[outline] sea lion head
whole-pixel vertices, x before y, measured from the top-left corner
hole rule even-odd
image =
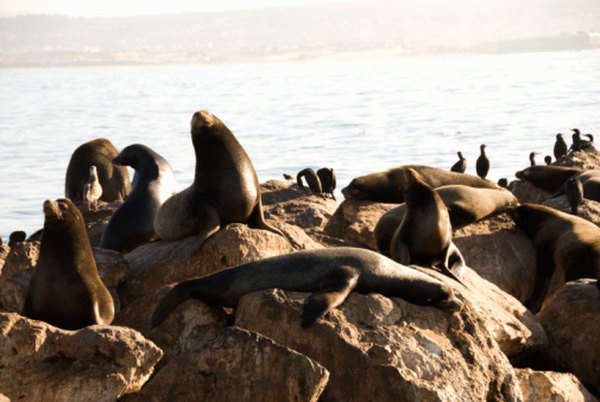
[[[358,176],[358,178],[353,179],[347,187],[340,189],[345,199],[352,200],[367,200],[370,196],[368,187],[362,178]]]
[[[70,199],[62,198],[55,201],[48,200],[44,201],[43,206],[43,210],[45,217],[45,222],[55,222],[66,221],[70,219],[77,221],[83,221],[82,216],[78,209],[73,203]]]
[[[129,166],[135,169],[139,163],[140,157],[139,148],[140,144],[133,144],[125,148],[112,160],[113,164],[121,166]]]
[[[520,230],[527,234],[529,237],[533,237],[538,231],[540,227],[550,215],[548,207],[530,204],[522,204],[518,206],[508,208],[505,210]]]
[[[199,132],[203,129],[212,127],[218,120],[213,114],[205,110],[199,110],[193,114],[191,122],[191,133],[193,134]]]

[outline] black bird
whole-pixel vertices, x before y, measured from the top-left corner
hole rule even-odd
[[[534,166],[536,165],[535,160],[535,155],[537,155],[540,153],[538,152],[531,152],[529,156],[530,164],[530,166]]]
[[[297,183],[299,187],[307,191],[306,187],[304,187],[302,180],[303,176],[305,179],[311,194],[319,195],[325,198],[323,194],[321,182],[316,172],[311,168],[307,168],[300,171],[297,175]]]
[[[489,171],[490,165],[489,159],[487,157],[485,153],[486,144],[482,144],[480,147],[481,153],[476,162],[476,170],[477,174],[480,178],[485,179]]]
[[[9,244],[8,242],[9,247],[13,247],[16,243],[25,241],[26,237],[26,233],[23,231],[13,231],[9,236]]]
[[[571,145],[570,150],[577,151],[587,149],[595,149],[593,142],[593,136],[590,134],[585,134],[590,140],[585,140],[581,138],[580,130],[576,128],[572,129],[573,133],[574,132],[572,136],[573,140],[573,144]]]
[[[500,178],[497,183],[500,187],[507,188],[508,186],[508,182],[507,178]]]
[[[544,159],[544,160],[546,164],[547,165],[551,165],[552,163],[552,157],[550,155],[546,155]]]
[[[459,160],[451,167],[451,171],[454,172],[464,173],[466,169],[467,165],[467,160],[463,157],[462,152],[458,151],[457,154],[459,158]]]
[[[566,143],[561,133],[556,134],[556,140],[553,151],[555,159],[559,159],[559,158],[567,153],[568,148]]]
[[[577,210],[579,205],[583,204],[584,193],[583,186],[580,180],[576,178],[572,177],[567,180],[564,188],[567,199],[570,205],[572,214],[577,215]]]
[[[321,168],[316,172],[322,186],[322,190],[325,197],[328,195],[334,200],[336,200],[334,193],[336,186],[336,177],[334,169],[330,168]]]

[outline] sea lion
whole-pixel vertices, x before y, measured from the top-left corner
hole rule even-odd
[[[408,169],[406,173],[408,185],[405,191],[405,198],[406,212],[400,224],[393,235],[390,245],[390,257],[401,264],[416,264],[424,266],[438,266],[444,274],[460,282],[460,277],[465,266],[464,259],[458,249],[452,242],[452,229],[447,208],[439,195],[433,188],[423,181],[419,174],[414,169]]]
[[[89,169],[89,175],[88,182],[84,185],[83,194],[83,200],[94,206],[97,210],[97,204],[102,194],[103,190],[98,178],[97,169],[95,165],[91,165]]]
[[[564,188],[565,194],[571,208],[571,212],[573,215],[577,215],[577,210],[579,205],[583,203],[584,195],[584,191],[582,183],[576,177],[570,177],[566,182]]]
[[[554,156],[557,160],[562,156],[567,154],[568,148],[566,143],[561,133],[557,133],[559,134],[556,134],[556,139],[555,144],[553,150]]]
[[[306,187],[303,185],[302,178],[304,178],[308,186],[308,188],[312,194],[319,195],[324,198],[323,193],[321,182],[316,172],[311,168],[306,168],[298,172],[296,179],[298,186],[304,190],[307,191]]]
[[[335,188],[337,183],[336,179],[336,175],[334,169],[330,168],[322,168],[317,171],[317,175],[321,183],[323,192],[325,199],[328,195],[334,200],[336,200],[334,193]]]
[[[100,243],[100,247],[126,253],[154,238],[154,220],[160,205],[176,192],[176,182],[171,165],[167,160],[147,146],[140,144],[133,144],[123,149],[118,156],[114,158],[113,163],[120,166],[131,166],[135,171],[131,193],[111,218],[102,235]]]
[[[555,166],[540,165],[536,166],[531,166],[523,170],[515,172],[515,176],[521,180],[526,181],[543,190],[550,192],[555,192],[563,187],[565,182],[572,176],[582,172],[582,170],[577,168],[561,166]]]
[[[23,309],[23,315],[33,319],[41,320],[64,329],[77,329],[94,324],[107,325],[112,322],[114,314],[114,306],[112,297],[98,275],[97,269],[81,212],[70,199],[58,199],[54,201],[46,200],[43,205],[45,220],[38,262],[28,287],[26,299]]]
[[[65,196],[75,202],[82,201],[84,198],[83,189],[89,178],[89,169],[92,165],[96,166],[98,178],[103,190],[103,194],[100,198],[102,201],[109,202],[125,199],[130,190],[130,178],[126,167],[114,166],[111,161],[119,154],[118,150],[107,138],[98,138],[80,145],[73,153],[68,164],[65,181]]]
[[[544,161],[546,165],[551,165],[552,163],[552,157],[550,155],[546,155],[544,158]]]
[[[452,172],[463,173],[466,171],[467,163],[466,159],[463,156],[462,152],[458,150],[457,154],[459,158],[459,159],[450,169]]]
[[[404,165],[380,172],[354,178],[349,185],[341,190],[346,199],[365,200],[387,203],[400,203],[404,202],[404,191],[407,186],[405,172],[410,168],[416,171],[428,185],[434,188],[452,184],[460,184],[473,187],[486,188],[500,188],[494,183],[472,175],[461,173],[452,172],[427,166],[419,165]]]
[[[154,224],[155,232],[161,240],[177,240],[193,235],[197,236],[197,248],[211,235],[218,231],[221,226],[232,222],[246,223],[253,228],[265,229],[285,237],[279,230],[268,225],[264,219],[258,178],[250,159],[233,134],[222,121],[208,111],[202,110],[194,113],[191,122],[191,135],[196,157],[196,162],[194,182],[187,188],[166,200],[158,210]]]
[[[477,188],[461,185],[448,185],[435,189],[448,209],[452,229],[456,230],[494,214],[504,212],[507,208],[518,205],[518,200],[509,190]],[[374,229],[374,234],[378,249],[383,254],[389,256],[390,242],[396,230],[400,224],[406,212],[406,204],[400,204],[399,206],[390,210],[381,217]]]
[[[351,291],[362,293],[379,293],[388,297],[400,297],[411,303],[457,310],[462,306],[449,287],[438,280],[418,270],[398,264],[386,257],[366,249],[344,247],[326,249],[305,250],[268,258],[227,269],[202,278],[181,282],[170,291],[155,309],[152,319],[152,326],[156,327],[180,304],[191,297],[211,304],[229,307],[235,307],[243,295],[255,291],[272,288],[313,293],[306,301],[302,319],[302,327],[308,327],[329,311],[342,303]]]
[[[13,247],[16,243],[23,242],[26,240],[26,231],[22,231],[18,230],[20,231],[13,231],[9,236],[9,244],[8,242],[9,247]]]
[[[546,295],[553,276],[557,275],[557,279],[562,283],[581,278],[593,278],[600,279],[600,229],[594,224],[584,219],[542,205],[530,204],[523,204],[507,211],[515,222],[518,228],[531,238],[536,249],[537,263],[537,272],[533,292],[526,305],[534,314],[539,310]]]
[[[583,188],[583,194],[584,198],[600,202],[600,170],[593,169],[591,170],[587,170],[573,177],[575,177],[582,184]]]
[[[486,178],[489,171],[490,166],[490,162],[485,152],[486,145],[484,144],[483,143],[480,147],[480,155],[477,160],[476,163],[476,170],[477,174],[480,178],[484,179]]]

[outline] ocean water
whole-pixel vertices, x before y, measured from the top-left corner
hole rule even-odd
[[[514,178],[514,172],[527,166],[530,151],[540,152],[539,162],[552,151],[556,132],[563,132],[569,141],[572,127],[600,136],[600,51],[591,51],[493,55],[459,55],[347,61],[308,61],[264,64],[39,68],[0,69],[0,235],[6,240],[10,232],[23,229],[29,234],[43,226],[42,201],[63,196],[65,173],[71,154],[79,144],[98,137],[107,137],[120,149],[132,143],[145,143],[170,161],[181,189],[191,184],[195,160],[189,132],[190,119],[194,111],[205,108],[221,118],[235,134],[252,159],[260,181],[282,177],[282,173],[294,174],[306,167],[334,167],[338,178],[337,201],[343,199],[338,191],[354,177],[408,163],[425,164],[447,169],[457,160],[456,151],[462,151],[468,161],[467,172],[473,173],[480,144],[485,143],[491,163],[489,179]]]

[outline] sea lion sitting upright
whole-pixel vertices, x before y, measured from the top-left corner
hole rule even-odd
[[[521,180],[526,181],[543,190],[553,193],[562,188],[565,182],[574,175],[582,172],[581,169],[563,166],[545,165],[537,165],[535,166],[531,166],[515,173],[515,176]]]
[[[68,164],[65,181],[65,196],[75,202],[79,202],[84,200],[83,189],[89,178],[89,170],[92,165],[96,166],[97,170],[98,178],[103,190],[101,200],[106,202],[110,202],[125,199],[129,192],[131,187],[129,175],[126,167],[114,166],[111,161],[119,154],[118,149],[107,139],[103,138],[99,138],[80,145],[73,153]]]
[[[201,110],[193,114],[191,125],[191,135],[196,157],[194,182],[187,188],[166,200],[159,209],[154,222],[155,233],[162,240],[177,240],[193,235],[197,236],[197,248],[211,235],[218,231],[221,226],[233,222],[246,223],[252,228],[265,229],[284,236],[279,230],[268,225],[264,219],[258,178],[250,159],[233,134],[222,121],[208,111]]]
[[[118,156],[113,160],[114,164],[121,166],[131,166],[135,171],[131,193],[111,218],[102,235],[100,247],[125,253],[154,238],[154,220],[160,206],[176,192],[176,181],[171,166],[166,159],[145,145],[139,144],[134,144],[124,148]]]
[[[553,276],[562,283],[581,278],[593,278],[600,279],[600,228],[587,220],[542,205],[530,204],[523,204],[508,211],[518,228],[531,238],[536,249],[537,263],[537,273],[533,293],[525,305],[535,314],[540,308],[549,288]]]
[[[405,191],[405,198],[406,212],[391,241],[390,248],[390,257],[401,264],[416,264],[424,266],[438,266],[444,274],[460,282],[460,277],[465,266],[464,259],[456,246],[452,243],[452,229],[447,208],[439,195],[433,188],[423,181],[419,174],[414,169],[408,169],[406,175],[409,184]]]
[[[498,190],[499,186],[492,182],[472,175],[462,173],[452,172],[432,167],[420,165],[404,165],[380,172],[354,178],[349,185],[341,190],[346,199],[361,200],[367,200],[386,203],[400,203],[404,202],[404,191],[408,184],[406,180],[405,172],[410,168],[416,171],[427,184],[434,188],[452,184],[459,184],[481,188],[493,188]]]
[[[336,180],[336,176],[335,172],[333,168],[322,168],[317,170],[317,175],[321,183],[323,192],[325,196],[329,195],[333,200],[336,200],[334,193],[335,188],[337,183]]]
[[[411,303],[457,310],[462,306],[450,288],[437,279],[415,269],[398,264],[388,258],[369,250],[349,247],[341,247],[327,249],[305,250],[268,258],[227,269],[202,278],[182,282],[172,288],[156,308],[152,318],[152,327],[157,326],[180,304],[190,298],[198,299],[211,304],[229,307],[235,307],[243,295],[258,290],[273,288],[303,292],[311,292],[304,307],[302,326],[309,327],[327,312],[343,303],[351,291],[362,293],[379,293],[388,297],[400,297]]]
[[[77,329],[94,324],[107,325],[112,322],[114,314],[114,306],[112,297],[98,275],[97,269],[81,212],[70,199],[59,199],[55,201],[46,200],[43,205],[45,220],[38,262],[28,288],[23,314],[30,318],[40,320],[64,329]]]
[[[312,194],[321,196],[324,198],[321,182],[316,172],[311,168],[306,168],[297,173],[297,185],[301,188],[306,191],[306,189],[303,184],[302,179],[303,178],[305,179],[309,189]]]
[[[510,191],[503,189],[495,189],[477,188],[461,185],[448,185],[435,189],[448,209],[451,223],[453,230],[459,229],[467,225],[485,218],[493,214],[502,212],[510,207],[518,205],[518,200]],[[378,249],[383,254],[389,256],[391,239],[406,213],[406,204],[403,203],[385,213],[379,220],[374,230],[374,234]]]

